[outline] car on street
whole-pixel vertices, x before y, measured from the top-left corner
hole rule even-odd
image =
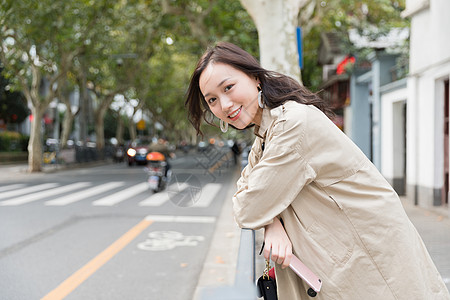
[[[131,166],[135,164],[144,165],[148,164],[147,163],[147,155],[149,152],[149,147],[151,143],[151,141],[146,139],[137,139],[131,143],[127,149],[126,153],[128,165]]]

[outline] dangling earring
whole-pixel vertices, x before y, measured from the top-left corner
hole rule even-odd
[[[258,93],[258,104],[260,108],[264,108],[264,105],[262,97],[262,91],[261,89]]]
[[[226,133],[228,129],[228,123],[223,121],[224,120],[220,120],[220,128],[223,133]]]

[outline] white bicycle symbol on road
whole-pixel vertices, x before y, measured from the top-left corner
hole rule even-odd
[[[173,249],[178,246],[196,246],[205,239],[203,236],[184,236],[182,233],[173,231],[155,231],[148,234],[148,239],[145,241],[138,244],[137,247],[142,250],[153,251],[160,251]]]

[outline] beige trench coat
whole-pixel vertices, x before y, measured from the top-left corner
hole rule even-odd
[[[233,206],[236,222],[243,228],[259,229],[272,222],[274,217],[282,218],[287,233],[292,243],[294,254],[323,280],[322,290],[314,299],[361,300],[379,300],[402,299],[413,300],[450,299],[448,292],[419,235],[407,216],[396,193],[374,166],[354,143],[317,108],[290,101],[272,110],[264,109],[259,134],[265,138],[265,150],[261,149],[262,139],[257,136],[249,157],[249,163],[238,182],[238,189],[233,198]],[[312,299],[306,295],[307,286],[288,268],[283,270],[277,266],[276,272],[279,300]]]

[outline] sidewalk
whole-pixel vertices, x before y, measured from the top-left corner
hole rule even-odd
[[[219,218],[217,220],[216,227],[207,256],[204,263],[194,295],[193,300],[201,300],[202,294],[205,288],[228,286],[233,286],[236,273],[236,269],[240,239],[240,229],[234,221],[232,210],[232,197],[235,191],[235,183],[239,177],[240,172],[236,172],[230,182],[230,187],[225,199]]]
[[[237,256],[239,245],[240,230],[234,221],[232,214],[232,206],[231,199],[234,192],[234,186],[231,185],[229,194],[224,203],[221,214],[217,222],[215,232],[196,289],[193,300],[201,300],[201,293],[205,288],[229,286],[233,287],[236,268]],[[425,243],[428,250],[444,281],[450,291],[450,220],[448,216],[448,211],[444,209],[437,209],[429,210],[408,204],[405,197],[401,197],[405,210],[410,219],[417,229]],[[264,260],[260,256],[256,256],[256,274],[262,274]],[[263,238],[263,231],[261,230],[256,232],[256,241],[257,249],[261,245]]]
[[[402,202],[406,212],[421,236],[430,254],[448,289],[450,290],[450,219],[448,210],[443,208],[429,209],[415,206],[406,202],[404,197],[401,197]]]
[[[42,164],[42,172],[30,173],[28,171],[28,164],[24,163],[10,164],[0,164],[0,182],[4,179],[12,179],[17,180],[18,176],[39,176],[43,174],[59,171],[78,168],[99,166],[101,165],[110,164],[111,162],[107,160],[100,161],[96,161],[80,163],[64,164]]]

